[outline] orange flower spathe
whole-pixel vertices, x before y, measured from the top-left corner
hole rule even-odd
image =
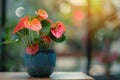
[[[42,9],[39,9],[39,10],[35,12],[39,17],[43,19],[47,19],[48,17],[48,15],[46,11]]]
[[[34,18],[30,23],[29,19],[27,19],[24,21],[24,25],[27,26],[25,27],[32,30],[38,32],[41,30],[42,26],[39,20],[40,19]]]

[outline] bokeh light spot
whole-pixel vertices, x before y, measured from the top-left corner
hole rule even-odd
[[[17,17],[22,17],[24,14],[24,9],[25,11],[24,7],[18,7],[15,12],[15,13]]]

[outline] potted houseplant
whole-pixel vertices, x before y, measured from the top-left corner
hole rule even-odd
[[[54,23],[50,20],[48,19],[48,15],[46,11],[42,9],[37,10],[39,11],[35,11],[35,15],[36,14],[34,17],[28,16],[26,16],[20,19],[19,23],[17,25],[14,29],[13,32],[17,37],[15,40],[8,40],[2,43],[9,43],[16,42],[20,42],[23,46],[26,52],[25,55],[25,63],[27,70],[27,71],[30,76],[37,77],[48,77],[53,71],[55,66],[56,58],[55,50],[51,49],[51,44],[52,46],[53,42],[61,42],[65,40],[65,33],[66,29],[63,23],[59,21],[58,21]]]

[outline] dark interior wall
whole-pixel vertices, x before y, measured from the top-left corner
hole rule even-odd
[[[1,0],[0,1],[0,18],[1,18]],[[1,19],[0,19],[0,23],[1,23]]]
[[[3,36],[2,35],[3,33],[2,32],[4,31],[4,27],[6,20],[6,0],[0,0],[0,42],[3,42],[4,40]],[[4,57],[3,55],[4,51],[4,45],[0,45],[0,71],[4,70],[3,69],[3,67],[4,59],[3,61]],[[5,55],[5,54],[4,53],[4,55]]]
[[[2,13],[1,15],[2,11],[2,0],[0,0],[0,27],[1,29],[1,24],[2,18],[1,20]]]
[[[5,16],[6,18],[6,0],[1,0],[1,17],[2,21],[1,22],[2,28],[3,30],[4,26],[6,20]]]
[[[2,21],[1,16],[1,14],[2,10],[1,12],[2,4],[1,0],[0,1],[0,43],[1,41],[1,19]],[[1,44],[0,46],[0,72],[1,70]]]

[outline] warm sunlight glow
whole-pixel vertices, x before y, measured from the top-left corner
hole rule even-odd
[[[79,6],[87,6],[87,0],[66,0],[69,2],[74,5]]]
[[[71,6],[70,5],[66,3],[62,3],[60,6],[60,11],[64,14],[69,14],[71,11]]]

